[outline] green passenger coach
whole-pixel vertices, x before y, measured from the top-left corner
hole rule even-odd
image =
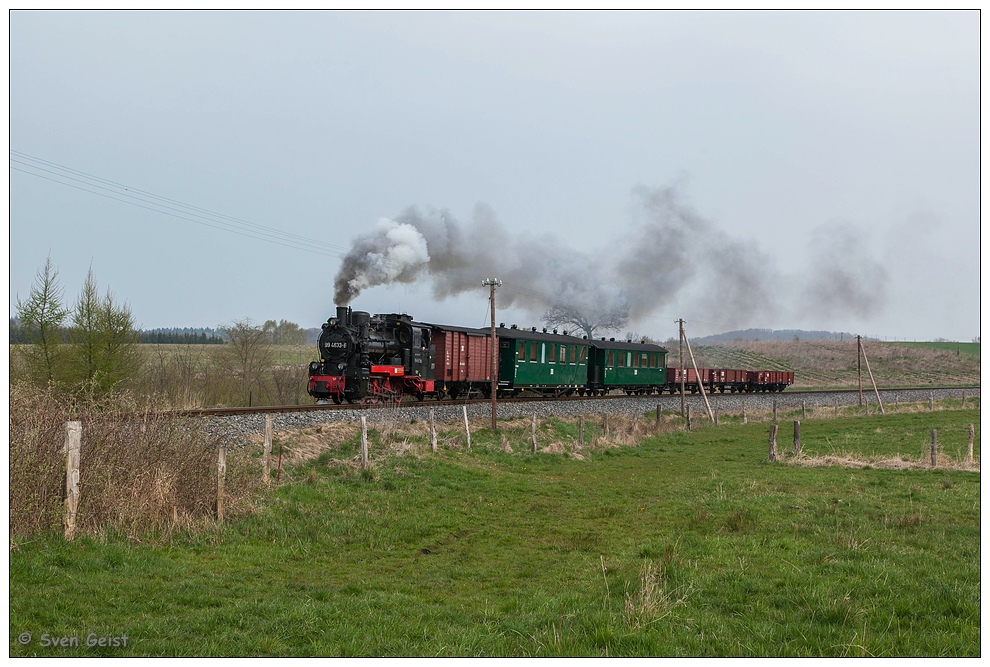
[[[500,395],[514,396],[526,391],[544,395],[559,396],[573,395],[578,390],[582,391],[588,380],[589,345],[587,340],[553,332],[513,328],[502,327],[496,330],[499,343],[499,362],[498,389]]]
[[[617,341],[613,338],[607,341],[603,340],[584,341],[589,345],[589,371],[585,391],[590,395],[603,395],[614,389],[623,390],[629,395],[659,393],[666,383],[666,363],[667,349],[660,346],[643,342]]]

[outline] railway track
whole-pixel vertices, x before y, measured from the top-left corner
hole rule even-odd
[[[216,417],[278,413],[310,413],[322,411],[367,410],[390,408],[454,407],[466,405],[489,404],[491,400],[480,397],[470,399],[418,401],[414,399],[397,402],[360,403],[354,404],[322,404],[193,409],[168,411],[170,415],[198,417]],[[555,397],[535,396],[498,399],[498,403],[507,405],[544,402],[562,403],[590,401],[641,399],[666,400],[679,399],[679,394],[627,395],[623,392],[604,396],[585,396]],[[857,394],[859,389],[821,389],[789,391],[778,393],[761,392],[728,394],[714,393],[712,397],[731,397],[735,399],[779,398],[786,399],[808,395],[832,394],[837,395]],[[926,387],[882,388],[880,392],[926,392],[950,390],[979,392],[980,386]],[[700,398],[699,394],[685,394],[685,399]],[[863,389],[864,397],[873,396],[873,392]]]

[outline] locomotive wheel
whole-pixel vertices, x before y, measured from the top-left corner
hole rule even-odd
[[[332,394],[331,397],[334,404],[340,405],[343,401],[343,400],[339,394]]]

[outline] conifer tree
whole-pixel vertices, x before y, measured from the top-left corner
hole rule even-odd
[[[39,384],[50,385],[62,380],[64,369],[62,365],[64,355],[63,340],[63,325],[69,312],[62,304],[62,289],[58,284],[58,274],[49,255],[43,269],[39,271],[26,301],[18,299],[17,310],[23,333],[30,344],[17,348],[25,363],[25,370],[29,379]]]

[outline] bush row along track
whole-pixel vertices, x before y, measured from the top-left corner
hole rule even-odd
[[[241,442],[264,431],[264,415],[273,414],[273,428],[277,431],[301,429],[327,423],[355,423],[365,416],[370,425],[391,420],[400,412],[404,420],[427,421],[432,408],[438,423],[462,420],[465,405],[470,419],[489,420],[491,416],[490,400],[450,401],[411,402],[388,405],[322,405],[190,410],[178,414],[208,418],[210,430],[219,432],[233,441]],[[669,415],[680,411],[680,395],[612,396],[592,398],[549,399],[504,399],[498,401],[498,419],[513,419],[530,417],[534,414],[541,418],[604,414],[623,415],[641,415],[661,404],[664,413]],[[718,394],[709,398],[713,408],[723,413],[737,413],[745,409],[753,419],[770,414],[775,404],[780,411],[799,409],[804,405],[808,409],[859,405],[858,390],[837,391],[787,392],[780,394]],[[893,389],[879,390],[886,410],[893,411],[895,404],[926,403],[933,397],[935,401],[951,400],[960,402],[980,397],[980,387],[956,387],[933,389]],[[684,398],[696,423],[707,421],[706,407],[700,394]],[[863,398],[871,414],[878,412],[875,394],[864,389]]]

